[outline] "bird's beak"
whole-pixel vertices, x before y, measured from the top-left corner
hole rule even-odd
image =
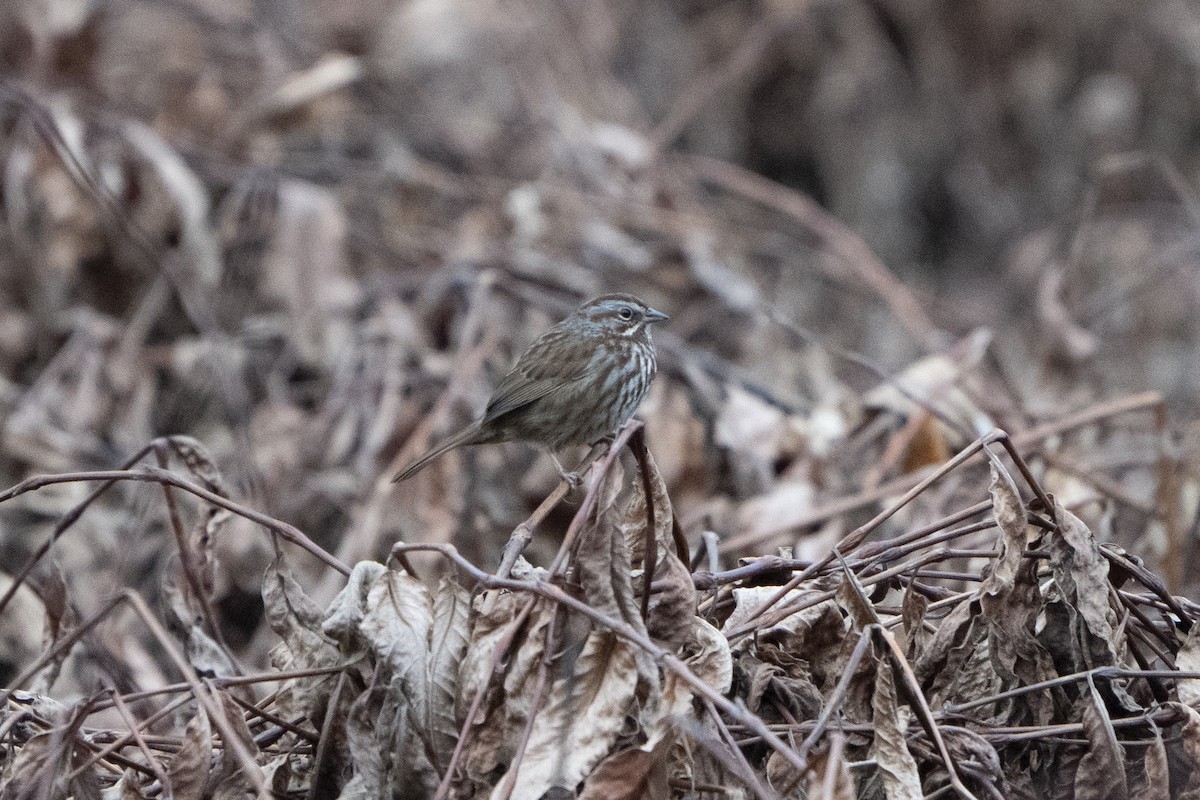
[[[670,319],[668,315],[662,312],[652,308],[647,308],[644,317],[649,322],[653,322],[666,321]]]

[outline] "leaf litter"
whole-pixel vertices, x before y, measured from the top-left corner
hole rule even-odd
[[[256,17],[259,10],[211,5],[49,3],[52,16],[4,13],[0,43],[29,50],[0,85],[0,798],[1200,798],[1200,606],[1189,599],[1199,458],[1195,370],[1178,369],[1200,305],[1184,281],[1194,201],[1177,175],[1146,162],[1105,163],[1075,226],[1051,224],[1013,243],[1002,273],[943,302],[917,292],[888,272],[918,253],[890,234],[888,212],[844,224],[803,195],[731,165],[667,147],[690,136],[711,142],[752,139],[702,114],[706,90],[760,102],[762,54],[821,80],[821,67],[843,58],[816,41],[785,49],[779,31],[807,36],[812,19],[786,3],[741,20],[742,10],[697,8],[644,21],[604,5],[583,29],[581,54],[559,52],[561,10],[533,17],[527,29],[496,4],[410,4],[392,14],[364,2],[312,21]],[[555,470],[518,446],[449,455],[411,484],[390,489],[385,477],[405,456],[470,418],[524,344],[585,296],[620,287],[670,310],[674,321],[658,335],[661,372],[636,429],[591,463],[583,490],[556,487]],[[670,92],[680,103],[645,133],[615,72],[597,83],[580,66],[616,57],[617,30],[703,44],[679,52],[724,52],[729,27],[752,33],[728,71]],[[817,90],[808,112],[831,132],[864,124]],[[515,93],[494,65],[587,92]],[[824,174],[852,172],[823,145],[804,155],[821,161]],[[826,22],[872,36],[852,14]],[[1041,208],[1020,198],[970,208]],[[946,203],[972,181],[966,167]]]

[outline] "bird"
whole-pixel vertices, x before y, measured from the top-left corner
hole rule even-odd
[[[561,476],[574,483],[578,478],[565,470],[554,452],[566,446],[592,444],[611,434],[631,418],[647,394],[658,367],[650,330],[652,325],[670,318],[631,294],[617,293],[595,297],[546,331],[530,345],[495,388],[481,418],[428,451],[393,477],[393,484],[412,477],[446,452],[463,446],[516,441],[533,442],[547,448]]]

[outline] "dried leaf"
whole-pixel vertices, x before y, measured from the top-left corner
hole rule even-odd
[[[30,798],[52,797],[57,777],[57,770],[53,760],[54,737],[49,733],[40,733],[27,740],[12,759],[5,759],[12,762],[5,765],[5,780],[0,786],[0,800],[26,800]]]
[[[174,633],[184,640],[186,653],[190,663],[201,676],[227,677],[236,673],[237,669],[231,658],[205,629],[205,614],[202,609],[203,600],[197,597],[189,585],[182,584],[183,579],[181,559],[175,558],[175,568],[163,572],[160,581],[160,592],[164,599],[167,621]]]
[[[293,762],[296,757],[291,755],[280,755],[267,762],[262,768],[266,785],[270,787],[272,791],[281,796],[286,795],[291,785],[292,776],[296,774]]]
[[[359,772],[370,791],[404,791],[416,794],[432,792],[439,780],[439,773],[430,761],[431,753],[448,760],[458,731],[453,712],[457,673],[451,669],[441,676],[432,670],[445,668],[466,649],[462,632],[453,630],[456,615],[464,625],[466,599],[443,582],[439,594],[444,598],[438,635],[439,654],[432,653],[435,633],[434,602],[421,582],[404,572],[363,567],[359,577],[376,576],[367,593],[357,626],[358,636],[369,645],[377,666],[371,690],[358,698],[350,713],[350,748]],[[354,586],[336,604],[325,629],[339,631],[345,642],[353,638],[342,626],[358,616],[353,601],[361,596],[362,583],[354,580]],[[434,686],[442,687],[434,698]]]
[[[176,800],[200,800],[204,795],[210,776],[213,772],[214,758],[212,747],[212,732],[207,714],[201,706],[197,706],[194,715],[188,723],[180,748],[171,759],[167,768],[167,775],[173,795]]]
[[[1090,358],[1099,346],[1096,337],[1074,320],[1063,299],[1064,270],[1060,265],[1043,270],[1037,293],[1037,314],[1045,333],[1044,340],[1052,343],[1054,356],[1064,359],[1069,363],[1076,363]]]
[[[1044,604],[1036,575],[1036,561],[1022,557],[1029,544],[1025,509],[1010,476],[993,465],[990,490],[993,501],[993,513],[1001,531],[1000,554],[994,561],[980,588],[979,603],[988,626],[988,643],[992,665],[1005,689],[1041,682],[1057,676],[1051,657],[1033,633]],[[1023,720],[1028,724],[1047,724],[1054,715],[1050,694],[1039,692],[1009,701],[1003,716],[1009,723]]]
[[[378,800],[379,795],[371,791],[366,781],[361,774],[355,774],[346,784],[338,796],[338,800]]]
[[[806,662],[777,647],[760,644],[759,651],[765,660],[760,660],[746,653],[738,661],[739,666],[744,670],[749,681],[743,700],[749,710],[774,722],[783,720],[777,712],[767,714],[767,709],[781,708],[786,709],[797,719],[813,719],[820,713],[824,698],[812,681],[808,671]],[[788,670],[779,665],[780,661],[789,663]]]
[[[187,258],[184,263],[186,282],[181,288],[186,296],[193,297],[202,292],[209,293],[216,287],[221,275],[221,264],[219,248],[213,230],[209,224],[209,201],[205,187],[179,154],[153,128],[131,119],[125,119],[124,134],[129,144],[149,161],[167,193],[175,201],[179,227],[179,248]]]
[[[885,660],[879,663],[872,706],[873,710],[873,738],[869,753],[877,762],[882,775],[886,797],[890,800],[921,800],[924,796],[916,763],[908,747],[905,737],[909,714],[900,712],[891,662]]]
[[[322,612],[306,594],[279,556],[268,570],[264,578],[262,592],[267,623],[282,640],[271,652],[271,664],[279,671],[297,671],[338,666],[343,660],[335,643],[324,634],[321,626]],[[317,709],[323,706],[333,686],[332,676],[309,677],[287,680],[277,694],[273,712],[290,721],[301,717],[318,718]]]
[[[39,657],[39,640],[49,623],[43,603],[27,582],[16,590],[0,618],[0,662],[19,671]],[[11,589],[13,581],[7,573],[0,573],[0,597]],[[46,685],[42,679],[34,678],[41,685]]]
[[[431,751],[435,759],[435,766],[440,773],[447,767],[459,736],[460,722],[455,710],[459,692],[459,670],[469,644],[470,622],[470,595],[457,582],[443,578],[433,598],[433,620],[427,666],[429,702],[427,720]]]
[[[116,782],[101,792],[102,800],[149,800],[150,796],[145,792],[153,780],[153,778],[131,768],[126,770]]]
[[[192,625],[187,633],[185,650],[188,659],[199,675],[206,677],[229,677],[237,674],[237,667],[225,649],[205,631],[203,625]]]
[[[21,747],[14,758],[6,758],[0,761],[0,777],[6,778],[0,785],[0,800],[27,800],[73,796],[83,800],[99,799],[100,794],[97,776],[98,765],[94,764],[71,779],[69,777],[88,755],[81,739],[81,728],[91,709],[89,703],[83,702],[68,710],[55,702],[25,696],[20,703],[50,713],[45,720],[53,726],[48,732],[35,734]],[[25,735],[29,737],[31,731],[40,730],[40,726],[26,729]]]
[[[327,322],[338,319],[331,311],[348,307],[359,300],[361,290],[347,272],[345,245],[347,221],[336,193],[312,183],[291,179],[281,181],[278,187],[278,205],[274,232],[263,258],[258,288],[263,295],[285,307],[298,326],[297,334],[291,340],[311,361],[321,358],[325,346],[320,336]]]
[[[671,748],[667,740],[661,740],[651,751],[637,748],[623,750],[606,757],[586,778],[579,800],[667,800],[671,797],[667,761]]]
[[[308,795],[313,798],[330,796],[346,783],[346,776],[358,762],[378,758],[381,748],[376,741],[352,754],[350,723],[352,705],[355,700],[370,695],[370,691],[359,691],[360,685],[355,674],[349,671],[343,671],[337,675],[331,691],[322,711],[318,740],[315,746],[307,772]],[[391,734],[391,730],[381,730],[378,736],[386,738]],[[371,689],[376,685],[372,679]]]
[[[1170,772],[1167,753],[1163,740],[1162,733],[1157,726],[1153,726],[1154,740],[1147,745],[1141,766],[1141,773],[1137,787],[1131,794],[1132,800],[1171,800],[1170,785]]]
[[[1168,737],[1168,759],[1172,773],[1172,800],[1200,800],[1200,712],[1188,706],[1172,704],[1172,707],[1182,710],[1185,716],[1185,722],[1181,725],[1177,736]]]
[[[410,693],[409,700],[416,707],[426,706],[428,702],[425,679],[433,621],[431,603],[427,591],[421,582],[406,573],[388,569],[376,578],[368,593],[363,617],[358,626],[360,633],[369,644],[379,664],[386,666],[391,675],[403,682]]]
[[[582,532],[577,553],[579,579],[586,603],[595,610],[633,625],[636,629],[645,630],[645,624],[641,617],[640,608],[634,593],[629,547],[626,539],[614,525],[610,525],[606,514],[597,524],[589,526]]]
[[[840,677],[839,660],[845,643],[848,624],[835,600],[822,600],[814,605],[788,616],[776,624],[740,641],[734,649],[742,655],[739,659],[752,675],[755,662],[745,660],[750,653],[763,662],[777,666],[792,680],[782,686],[785,695],[805,707],[811,699],[812,690],[820,693]],[[757,609],[778,592],[776,587],[740,587],[733,590],[736,606],[722,629],[726,632],[740,625]],[[790,603],[796,599],[823,594],[819,589],[793,591],[780,603]],[[840,575],[824,583],[813,582],[819,586],[842,580]]]
[[[1129,796],[1126,780],[1125,753],[1116,738],[1111,723],[1090,696],[1086,695],[1081,699],[1084,734],[1088,741],[1087,749],[1080,761],[1075,776],[1075,796],[1084,800],[1126,800]]]
[[[759,541],[767,537],[788,531],[805,522],[815,507],[816,489],[811,482],[788,479],[777,483],[767,492],[747,499],[740,504],[737,513],[737,532],[733,540]]]
[[[1193,625],[1184,639],[1175,657],[1176,666],[1182,671],[1191,672],[1200,671],[1200,625]],[[1176,684],[1179,701],[1200,711],[1200,679],[1188,678],[1178,680]]]
[[[759,632],[759,636],[768,635],[794,634],[803,640],[817,630],[828,627],[836,616],[840,631],[837,639],[841,639],[846,627],[835,601],[827,599],[815,602],[811,606],[791,614],[771,627]],[[733,589],[735,608],[723,624],[721,631],[726,634],[743,626],[752,619],[765,604],[778,593],[778,587],[764,586],[760,587],[738,587]],[[804,598],[811,598],[824,592],[825,588],[815,589],[793,589],[775,604],[773,608],[791,605]]]
[[[402,676],[391,669],[381,666],[371,687],[353,702],[347,723],[348,744],[354,761],[355,773],[370,798],[431,798],[440,778],[432,767],[423,744],[425,736],[418,713],[421,697],[408,697],[409,686]]]
[[[1048,548],[1051,554],[1050,564],[1055,582],[1068,606],[1072,639],[1068,647],[1055,653],[1063,668],[1069,664],[1072,671],[1082,671],[1099,667],[1118,665],[1120,661],[1115,646],[1116,615],[1109,603],[1109,567],[1092,533],[1080,519],[1056,503],[1053,514],[1059,525],[1058,535],[1048,537]]]
[[[320,629],[324,634],[340,643],[342,651],[353,654],[366,646],[360,634],[359,627],[366,612],[368,594],[378,578],[387,572],[387,567],[377,562],[361,561],[354,565],[345,585],[326,609]]]
[[[557,679],[546,703],[537,714],[523,760],[519,764],[513,797],[539,797],[554,785],[571,790],[608,754],[625,726],[627,717],[633,709],[639,674],[637,652],[630,644],[608,631],[593,631],[588,637],[571,674]],[[499,785],[492,800],[499,800]]]
[[[37,592],[45,612],[43,616],[45,624],[42,634],[42,645],[47,651],[64,638],[72,635],[79,622],[78,613],[69,595],[67,586],[59,566],[52,560],[44,560],[38,571],[31,575],[30,584]],[[38,674],[27,687],[34,694],[47,694],[58,679],[65,662],[70,653],[69,648],[55,656]]]
[[[911,582],[905,590],[902,608],[902,631],[897,637],[906,656],[911,662],[916,663],[918,654],[924,651],[931,635],[925,628],[925,616],[929,603],[928,599],[920,593],[914,590]]]
[[[485,692],[486,699],[471,724],[468,741],[462,761],[462,771],[466,780],[478,787],[491,787],[501,767],[510,762],[532,707],[536,672],[543,658],[547,628],[557,612],[555,605],[543,600],[534,600],[523,594],[489,589],[476,597],[470,643],[460,669],[457,718],[463,719],[478,692]],[[507,657],[497,661],[497,649],[510,637],[516,637]],[[527,620],[517,629],[515,619],[527,603],[534,604]],[[526,564],[521,571],[513,571],[523,577],[535,573]]]
[[[210,786],[215,787],[213,800],[240,800],[252,789],[249,780],[243,771],[243,765],[227,742],[223,741],[210,780]],[[228,725],[236,733],[242,744],[249,753],[257,755],[258,748],[240,707],[235,703],[227,690],[221,689],[216,692]]]
[[[976,784],[986,786],[992,796],[1009,797],[1015,795],[1005,776],[1005,768],[995,747],[981,735],[965,728],[943,724],[938,727],[950,757],[950,761],[961,777],[967,777]],[[933,764],[933,769],[926,773],[924,784],[926,788],[949,785],[948,774],[940,753],[923,729],[909,741],[911,751],[922,765]]]
[[[681,656],[688,667],[695,675],[718,692],[724,694],[730,690],[732,679],[732,661],[729,643],[723,634],[702,618],[696,617],[691,621],[691,634]]]
[[[696,593],[690,569],[672,551],[663,559],[654,581],[657,590],[652,593],[647,624],[648,633],[654,641],[671,652],[677,651],[687,640],[690,633],[689,621],[695,616],[697,604]]]
[[[690,635],[680,654],[685,664],[693,674],[719,693],[728,694],[733,676],[733,663],[728,641],[717,629],[699,617],[693,617]],[[671,733],[676,722],[681,719],[697,720],[697,712],[693,702],[694,690],[673,671],[668,671],[662,681],[661,700],[658,704],[648,704],[642,708],[641,728],[645,731],[646,741],[640,749],[646,751],[653,749]]]
[[[728,388],[728,396],[715,423],[714,438],[719,446],[747,455],[757,462],[768,465],[778,456],[780,444],[787,431],[786,419],[783,411],[735,385]]]
[[[933,706],[963,701],[994,694],[1001,689],[1001,681],[991,664],[991,657],[986,646],[987,624],[979,612],[979,602],[962,602],[943,618],[936,631],[917,655],[913,670]]]
[[[190,436],[184,435],[174,435],[167,437],[169,445],[193,476],[197,478],[205,488],[219,495],[224,495],[224,480],[211,452],[202,442]]]
[[[923,409],[915,419],[917,428],[909,440],[904,452],[902,472],[907,473],[914,472],[929,466],[945,463],[951,456],[950,448],[940,423],[934,415]]]
[[[654,513],[654,538],[658,567],[668,555],[677,555],[672,531],[673,519],[673,509],[667,487],[652,455],[646,451],[647,476]],[[620,529],[629,552],[629,558],[634,568],[641,570],[645,556],[646,530],[649,520],[649,512],[642,477],[639,473],[632,482],[630,497],[621,519]]]
[[[962,443],[961,429],[982,434],[996,426],[990,417],[961,386],[964,379],[980,362],[990,346],[992,335],[988,329],[978,329],[958,343],[949,351],[928,356],[910,365],[891,380],[872,389],[862,397],[866,408],[891,411],[904,419],[933,408],[941,416],[954,420],[959,425],[951,427],[939,421],[938,426],[941,438],[956,444]]]
[[[871,625],[877,625],[881,623],[878,613],[866,594],[865,590],[857,576],[852,570],[844,569],[841,574],[842,580],[836,594],[836,598],[840,606],[848,612],[847,617],[851,623],[851,631],[861,631]]]
[[[525,679],[534,674],[529,668],[541,661],[541,654],[532,652],[534,643],[545,642],[545,629],[555,612],[554,606],[546,601],[532,599],[522,594],[500,590],[488,590],[477,595],[473,603],[474,611],[468,647],[460,668],[459,682],[460,688],[456,715],[460,718],[464,717],[475,693],[480,689],[486,689],[491,682],[494,674],[503,675],[506,684],[515,688],[524,686]],[[497,660],[497,648],[510,638],[529,642],[524,647],[509,647],[509,657]],[[517,630],[517,621],[526,603],[534,603],[533,607],[522,627]]]
[[[843,755],[833,759],[832,747],[815,752],[810,759],[810,769],[806,783],[807,797],[813,800],[855,800],[859,796],[853,776]]]

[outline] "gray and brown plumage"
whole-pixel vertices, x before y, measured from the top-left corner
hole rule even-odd
[[[656,371],[655,352],[649,329],[652,324],[669,318],[629,294],[608,294],[591,300],[540,336],[520,357],[514,367],[498,384],[481,419],[430,450],[398,474],[392,482],[406,480],[446,452],[461,446],[525,440],[548,447],[561,473],[563,469],[553,451],[567,446],[590,444],[615,431],[632,416],[648,392]]]

